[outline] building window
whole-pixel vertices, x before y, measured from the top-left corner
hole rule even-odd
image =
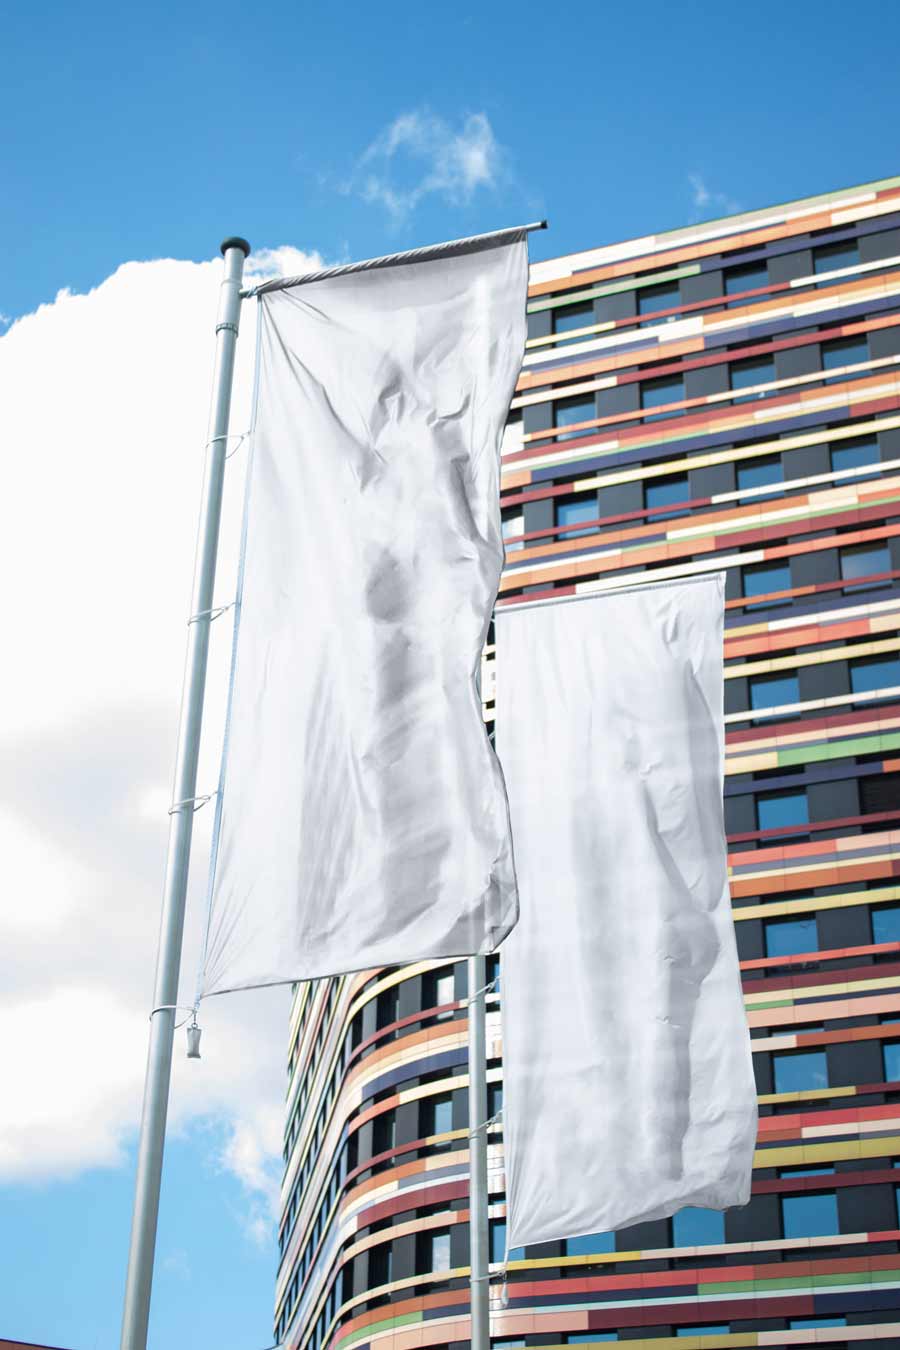
[[[520,537],[524,532],[524,517],[521,513],[514,516],[509,516],[502,519],[502,535],[504,542],[505,552],[508,554],[525,548],[525,542]],[[517,541],[512,543],[507,542],[510,538]]]
[[[849,240],[818,247],[813,250],[813,269],[815,274],[827,273],[845,268],[859,266],[859,248],[856,240]]]
[[[370,1287],[376,1287],[390,1283],[392,1276],[392,1245],[389,1241],[370,1249],[368,1267],[368,1283]]]
[[[596,1234],[585,1235],[565,1240],[565,1255],[570,1256],[584,1256],[599,1253],[606,1253],[615,1251],[615,1236],[613,1232],[604,1232]]]
[[[593,420],[596,416],[596,405],[593,395],[581,395],[555,401],[553,406],[555,423],[557,429]],[[560,441],[570,440],[589,434],[588,430],[566,432],[559,429],[556,439]]]
[[[806,919],[774,919],[763,922],[767,957],[779,957],[814,952],[818,950],[817,919],[815,917]]]
[[[760,260],[725,269],[724,274],[724,294],[730,296],[765,287],[769,284],[767,262]],[[730,302],[730,308],[759,302],[763,297],[751,297]]]
[[[690,501],[689,479],[687,474],[673,474],[650,480],[645,483],[644,496],[645,508],[649,510],[653,509],[656,513],[646,522],[650,525],[660,521],[687,515],[689,511],[684,509],[680,510],[661,511],[656,509]]]
[[[864,334],[821,343],[821,370],[833,370],[869,362],[870,358],[867,338]],[[836,376],[824,382],[828,384],[843,381],[844,376]],[[850,378],[858,378],[869,372],[862,370]]]
[[[822,1051],[785,1051],[772,1054],[775,1088],[776,1094],[782,1094],[823,1089],[829,1087],[826,1052]]]
[[[422,1103],[421,1122],[420,1128],[423,1138],[450,1132],[453,1127],[453,1105],[452,1094],[448,1093],[442,1095],[424,1099]]]
[[[676,403],[684,399],[684,380],[680,375],[671,375],[643,381],[640,386],[641,396],[641,408],[650,409]],[[684,409],[673,409],[668,411],[646,416],[643,421],[650,422],[682,415]]]
[[[618,1334],[614,1332],[591,1332],[583,1334],[569,1334],[566,1338],[567,1344],[589,1344],[597,1342],[609,1342],[618,1340]]]
[[[855,438],[842,442],[831,443],[831,466],[833,471],[856,469],[868,465],[880,466],[880,450],[877,436]],[[847,481],[860,482],[879,477],[877,470],[871,474],[853,474]],[[836,478],[835,483],[841,482],[841,478]]]
[[[724,1213],[717,1211],[703,1208],[689,1207],[678,1211],[672,1218],[673,1245],[691,1247],[722,1244],[724,1240]]]
[[[375,1117],[373,1122],[372,1147],[373,1156],[377,1156],[394,1148],[395,1142],[395,1109],[390,1109]]]
[[[748,565],[742,568],[743,593],[745,597],[768,595],[790,590],[792,586],[789,561],[775,561]],[[744,606],[747,611],[773,608],[792,604],[789,597],[761,602]]]
[[[399,1005],[399,986],[395,985],[378,993],[376,1005],[376,1026],[379,1031],[397,1021]]]
[[[491,1119],[498,1115],[502,1110],[503,1106],[503,1086],[502,1082],[489,1082],[487,1086],[487,1104],[488,1118]]]
[[[689,1326],[681,1326],[676,1329],[677,1337],[696,1336],[727,1335],[731,1332],[730,1324],[700,1324]]]
[[[753,711],[796,705],[800,700],[798,675],[793,674],[775,674],[749,677],[750,706]],[[755,718],[755,722],[760,723],[791,715],[782,713],[768,718]]]
[[[841,574],[843,580],[854,581],[891,571],[891,557],[887,544],[878,544],[865,544],[844,548],[839,551]],[[889,588],[893,585],[890,579],[876,582],[866,581],[844,587],[845,593],[856,591]]]
[[[759,356],[732,362],[729,367],[731,390],[751,388],[775,381],[775,365],[773,357]],[[737,403],[765,397],[765,393],[754,393],[742,398],[736,398],[731,401]]]
[[[900,656],[888,655],[860,659],[849,663],[851,693],[863,693],[890,689],[900,686]]]
[[[639,288],[637,292],[637,306],[639,315],[655,314],[660,311],[680,306],[681,301],[679,284],[676,280],[656,285]],[[680,316],[670,315],[664,320],[658,320],[640,323],[640,327],[652,326],[652,322],[669,322]]]
[[[501,971],[499,955],[495,954],[486,958],[485,971],[486,969],[486,981],[492,988],[489,992],[488,997],[492,993],[499,995],[500,991]]]
[[[495,1263],[503,1261],[506,1255],[506,1221],[501,1219],[497,1219],[490,1222],[490,1261]],[[510,1248],[509,1260],[521,1260],[524,1256],[524,1248]]]
[[[756,794],[757,830],[782,829],[790,827],[802,827],[809,824],[808,800],[805,788],[796,788]]]
[[[888,1082],[900,1081],[900,1042],[894,1041],[887,1041],[882,1044],[884,1080]]]
[[[784,479],[783,465],[781,455],[776,454],[738,464],[737,469],[737,487],[740,493],[770,485],[778,484],[783,485]],[[768,493],[754,493],[754,501],[763,501],[784,496],[782,490]]]
[[[446,1272],[451,1269],[451,1254],[450,1231],[423,1231],[416,1235],[416,1274]]]
[[[784,1238],[801,1238],[833,1234],[839,1232],[836,1193],[809,1193],[793,1196],[781,1196],[783,1234]]]
[[[789,1319],[789,1329],[793,1330],[798,1329],[802,1330],[814,1328],[839,1327],[847,1326],[847,1319],[843,1317],[811,1317]]]
[[[587,521],[596,521],[598,517],[598,501],[596,495],[587,495],[572,501],[558,501],[555,510],[557,527],[568,527]],[[570,529],[560,538],[564,540],[595,533],[596,526],[582,529]]]
[[[895,942],[900,942],[900,905],[884,905],[871,909],[872,935],[873,943],[877,944]]]
[[[455,1002],[455,980],[453,967],[449,966],[435,971],[429,972],[423,976],[422,987],[422,998],[423,1008],[445,1007]],[[454,1010],[450,1009],[438,1016],[441,1018],[452,1018]]]
[[[588,301],[555,309],[553,313],[553,333],[558,336],[557,346],[567,342],[583,340],[588,336],[578,331],[593,325],[594,321],[594,310],[592,302]]]

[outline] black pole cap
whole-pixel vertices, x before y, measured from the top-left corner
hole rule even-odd
[[[251,249],[250,245],[244,238],[233,236],[225,239],[220,246],[220,250],[224,257],[228,249],[237,248],[241,249],[245,257],[249,256]]]

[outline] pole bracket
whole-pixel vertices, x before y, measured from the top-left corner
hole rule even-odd
[[[189,798],[173,803],[169,809],[167,814],[172,815],[179,812],[184,808],[188,806],[192,806],[194,813],[209,801],[218,795],[218,791],[205,795]]]

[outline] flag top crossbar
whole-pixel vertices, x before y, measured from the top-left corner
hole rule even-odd
[[[428,262],[509,244],[536,230],[547,229],[548,221],[542,221],[485,233],[356,262],[332,267],[292,277],[275,278],[240,292],[241,300],[264,294],[354,273],[414,263]]]

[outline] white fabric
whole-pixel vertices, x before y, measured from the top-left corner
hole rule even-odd
[[[503,563],[498,486],[500,437],[524,351],[528,248],[521,233],[514,242],[440,259],[328,278],[261,296],[257,412],[250,477],[242,589],[219,839],[202,993],[208,994],[377,966],[491,951],[516,921],[517,898],[503,779],[483,725],[478,687],[481,651]]]
[[[756,1098],[729,896],[723,816],[723,580],[717,575],[688,582],[659,584],[576,601],[500,611],[497,617],[497,741],[509,796],[522,915],[501,954],[508,1243],[512,1247],[617,1229],[693,1206],[719,1209],[748,1202],[756,1126]]]

